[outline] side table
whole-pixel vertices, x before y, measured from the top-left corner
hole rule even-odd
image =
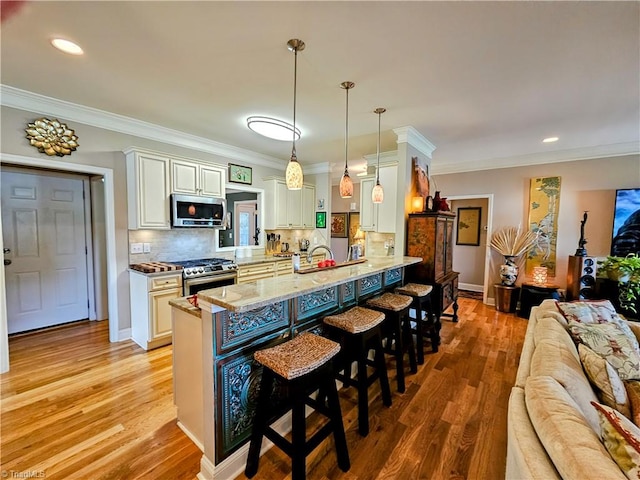
[[[518,292],[519,288],[514,286],[508,286],[500,284],[494,284],[495,296],[495,306],[497,311],[511,313],[515,312],[518,299]]]
[[[540,305],[544,299],[560,299],[560,295],[558,291],[559,285],[549,284],[542,285],[538,284],[526,282],[522,284],[520,294],[520,309],[518,315],[524,318],[529,318],[532,307]]]

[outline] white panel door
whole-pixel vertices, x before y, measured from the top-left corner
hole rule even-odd
[[[7,303],[8,331],[14,333],[88,318],[87,266],[84,219],[83,180],[78,178],[67,178],[3,171],[1,176],[2,224],[5,248],[12,250],[4,255],[12,264],[5,266]]]

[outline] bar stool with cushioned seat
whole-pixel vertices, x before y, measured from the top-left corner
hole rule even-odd
[[[438,352],[438,348],[440,343],[440,338],[439,334],[440,326],[439,320],[434,320],[435,316],[433,314],[430,295],[433,289],[432,285],[428,285],[413,283],[409,283],[401,287],[395,289],[395,293],[411,296],[413,300],[410,309],[413,308],[416,313],[416,328],[412,330],[416,336],[416,347],[418,364],[424,364],[424,334],[428,335],[430,339],[433,353]]]
[[[382,400],[385,406],[390,406],[392,402],[382,343],[381,323],[386,319],[383,312],[356,306],[345,312],[325,317],[324,322],[327,327],[329,335],[338,339],[342,346],[338,371],[336,376],[344,385],[357,387],[358,393],[358,419],[359,431],[362,436],[368,435],[369,429],[368,404],[368,387],[378,379],[380,383]],[[353,362],[357,362],[357,376],[354,380],[351,376],[351,367]],[[369,358],[370,349],[375,351],[373,362]],[[367,366],[373,367],[373,371],[369,376]]]
[[[365,301],[368,307],[385,313],[385,320],[383,323],[383,334],[387,339],[387,351],[395,356],[397,377],[397,388],[400,393],[405,392],[405,384],[403,356],[406,351],[409,355],[410,369],[413,374],[417,372],[416,352],[414,348],[413,339],[409,317],[409,308],[413,300],[410,296],[402,295],[388,292]]]
[[[277,346],[258,351],[254,355],[255,360],[264,366],[245,471],[245,475],[251,479],[258,471],[262,439],[264,435],[292,459],[292,480],[300,480],[306,478],[306,456],[312,451],[329,435],[333,432],[339,467],[345,472],[349,470],[350,463],[334,373],[332,359],[340,350],[340,345],[334,341],[309,333],[303,333],[293,339]],[[309,405],[330,420],[310,438],[306,440],[306,426],[305,405]],[[290,410],[292,411],[292,441],[287,440],[269,425]],[[270,398],[273,386],[277,378],[289,395],[283,405],[275,411],[271,404]],[[310,394],[319,389],[322,397],[328,399],[328,407],[311,399]]]

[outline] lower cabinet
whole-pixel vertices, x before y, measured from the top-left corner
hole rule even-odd
[[[273,278],[277,276],[287,275],[292,273],[292,259],[273,261],[244,265],[239,265],[237,271],[237,284],[247,283],[262,279]],[[316,266],[318,262],[325,259],[325,254],[312,255],[312,260],[310,264],[306,262],[306,256],[301,257],[301,268]]]
[[[150,276],[134,271],[130,271],[130,293],[132,337],[135,342],[146,350],[172,343],[171,314],[171,307],[169,301],[182,295],[182,275],[173,273],[168,275]]]

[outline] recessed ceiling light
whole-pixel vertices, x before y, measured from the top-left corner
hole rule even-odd
[[[272,139],[284,141],[293,141],[294,126],[284,121],[269,117],[259,116],[251,116],[247,118],[247,124],[248,128],[257,133]],[[301,133],[300,131],[296,126],[295,131],[296,140],[300,139]]]
[[[71,41],[60,38],[55,38],[51,40],[51,44],[56,48],[61,51],[73,55],[81,55],[84,53],[81,47]]]
[[[551,143],[555,142],[559,140],[559,137],[548,137],[544,139],[543,138],[543,143]]]

